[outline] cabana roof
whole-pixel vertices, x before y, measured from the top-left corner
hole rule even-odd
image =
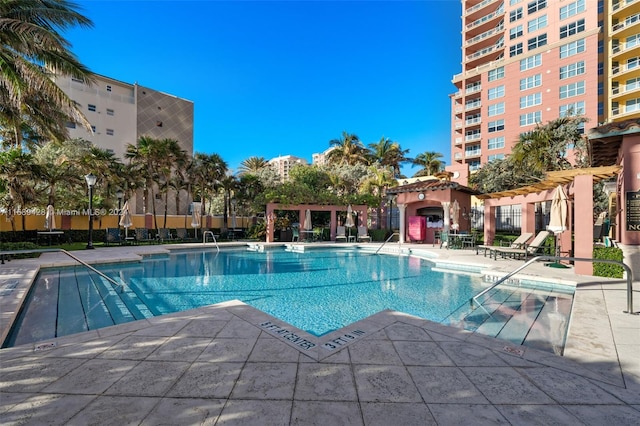
[[[617,175],[623,167],[620,166],[606,166],[602,167],[597,167],[574,169],[555,171],[548,172],[545,180],[535,184],[510,190],[486,194],[476,195],[480,199],[491,199],[531,194],[554,189],[559,185],[566,185],[572,183],[575,177],[581,175],[592,175],[594,183],[602,180],[611,178]]]
[[[442,190],[451,189],[470,194],[476,195],[477,191],[465,186],[459,184],[459,183],[446,180],[430,179],[429,180],[421,181],[389,188],[386,191],[387,194],[395,194],[411,192],[418,192]]]

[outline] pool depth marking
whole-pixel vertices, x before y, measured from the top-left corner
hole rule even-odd
[[[346,333],[339,337],[332,339],[329,341],[324,343],[322,347],[326,349],[331,351],[339,348],[344,345],[352,342],[358,338],[364,336],[365,332],[361,330],[354,330],[350,333]]]
[[[317,345],[294,333],[287,329],[272,323],[271,321],[267,321],[260,324],[260,328],[261,327],[269,331],[277,336],[281,338],[289,341],[303,349],[308,350],[313,348]]]

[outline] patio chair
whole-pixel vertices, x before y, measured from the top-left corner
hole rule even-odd
[[[195,241],[196,239],[189,236],[188,234],[188,230],[185,228],[177,228],[176,231],[176,240],[183,241],[181,242],[191,241]]]
[[[369,242],[371,241],[371,237],[368,234],[367,228],[364,226],[360,226],[358,227],[358,231],[357,238],[358,242],[366,241]]]
[[[343,226],[337,226],[336,231],[336,239],[335,237],[336,242],[341,241],[347,242],[346,228]]]
[[[111,244],[119,244],[123,245],[124,241],[121,236],[120,229],[118,228],[108,228],[106,229],[105,238],[105,243],[108,247]]]
[[[157,239],[161,243],[165,241],[165,240],[169,240],[173,239],[170,229],[166,228],[159,228],[158,230]]]
[[[518,249],[523,248],[524,244],[525,244],[530,240],[534,233],[523,233],[518,237],[506,247],[511,248]],[[484,251],[484,256],[486,257],[487,252],[492,250],[496,248],[496,246],[488,245],[476,245],[476,254],[478,254],[481,249]]]
[[[155,242],[155,239],[151,237],[148,229],[146,228],[135,228],[135,240],[136,244],[138,244],[142,242],[145,242],[150,243]]]
[[[519,258],[524,257],[525,261],[530,256],[534,256],[544,249],[545,240],[551,235],[551,232],[545,230],[539,232],[531,242],[530,244],[525,244],[523,248],[506,248],[495,247],[489,252],[493,254],[494,259],[496,259],[499,253],[503,258],[508,256],[510,257]]]
[[[297,226],[293,226],[292,229],[292,242],[299,242],[300,239],[299,234],[299,229]]]

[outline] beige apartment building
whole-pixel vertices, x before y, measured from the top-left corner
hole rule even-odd
[[[284,182],[289,179],[289,171],[295,166],[299,164],[305,165],[309,163],[305,159],[298,157],[290,155],[286,155],[284,156],[280,156],[273,158],[268,161],[270,165],[273,169],[280,177],[281,181]]]
[[[67,123],[71,139],[80,138],[91,142],[98,147],[112,151],[123,163],[127,145],[131,144],[135,145],[140,137],[146,136],[158,139],[168,138],[177,140],[181,146],[189,155],[193,155],[194,102],[139,85],[126,83],[105,76],[95,75],[96,83],[89,86],[76,79],[65,77],[58,77],[53,80],[70,98],[78,104],[92,126],[92,133],[80,125],[72,122]],[[133,211],[138,214],[150,212],[150,199],[145,208],[142,201],[142,196],[139,192],[130,201]],[[188,206],[185,202],[181,203],[181,212],[176,212],[174,197],[170,196],[169,214],[184,214]],[[156,198],[156,208],[164,212],[163,201]]]
[[[640,106],[640,1],[588,0],[462,0],[462,70],[452,80],[457,90],[451,97],[452,118],[451,125],[451,165],[447,169],[453,172],[461,182],[466,183],[466,177],[485,163],[508,155],[522,133],[532,130],[537,123],[545,123],[569,114],[580,114],[587,118],[586,128],[596,127],[600,123],[639,116]]]

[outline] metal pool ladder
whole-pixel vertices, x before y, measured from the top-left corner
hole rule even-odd
[[[111,283],[116,289],[120,289],[120,293],[124,291],[124,282],[119,283],[110,277],[106,275],[90,265],[69,252],[63,249],[53,249],[40,249],[22,250],[4,251],[0,252],[1,265],[5,263],[5,256],[15,254],[41,253],[52,252],[59,252],[63,253],[82,265],[97,274]]]
[[[536,256],[500,279],[490,286],[477,294],[470,299],[471,308],[473,309],[474,303],[481,307],[482,305],[477,299],[491,290],[501,284],[514,275],[538,260],[553,260],[554,262],[558,262],[562,260],[575,261],[582,261],[596,263],[607,263],[620,265],[625,269],[627,277],[626,276],[627,286],[627,310],[622,312],[634,315],[640,314],[633,311],[633,296],[632,271],[629,266],[622,262],[616,260],[604,259],[582,258],[550,256]]]
[[[379,252],[386,243],[390,241],[393,237],[397,235],[399,236],[399,233],[397,232],[393,232],[380,246],[375,252],[374,254],[378,254]]]
[[[210,235],[214,242],[218,252],[220,251],[217,243],[216,238],[213,232],[211,231],[205,231],[203,234],[203,245],[205,244],[207,239],[207,235]]]

